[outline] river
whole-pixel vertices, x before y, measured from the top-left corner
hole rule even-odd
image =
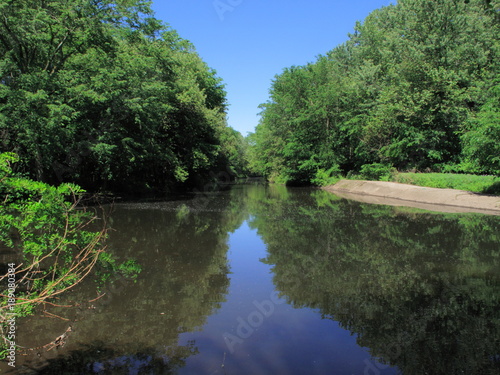
[[[165,202],[115,204],[109,220],[112,229],[107,248],[121,260],[136,259],[142,270],[135,281],[124,278],[102,284],[98,295],[94,280],[88,280],[56,303],[78,307],[46,306],[47,312],[18,320],[18,344],[26,348],[18,358],[17,373],[28,374],[344,374],[498,374],[500,366],[500,217],[477,214],[444,214],[408,208],[364,204],[340,198],[321,190],[257,184],[234,185],[225,191],[187,194]],[[61,346],[49,345],[59,334]]]

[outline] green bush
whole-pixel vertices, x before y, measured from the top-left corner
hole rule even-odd
[[[19,290],[24,290],[22,302],[19,295],[15,306],[23,313],[24,308],[59,294],[76,284],[89,273],[103,251],[103,242],[106,236],[106,230],[94,231],[88,230],[90,224],[96,220],[96,216],[84,209],[77,209],[79,198],[84,191],[76,185],[64,184],[56,187],[12,175],[11,163],[18,161],[13,154],[1,154],[0,159],[0,188],[2,204],[0,208],[0,242],[14,251],[18,266],[16,270],[17,281],[20,286]],[[1,309],[6,307],[0,304]]]
[[[361,177],[368,180],[374,180],[378,181],[380,180],[385,181],[389,181],[390,177],[396,171],[392,166],[379,163],[374,163],[372,164],[366,164],[361,167],[360,172]]]
[[[340,169],[338,165],[336,165],[327,170],[322,168],[318,169],[314,177],[311,181],[311,183],[317,186],[325,186],[335,184],[339,179],[340,173]]]
[[[89,210],[79,206],[80,199],[84,191],[78,186],[71,184],[62,184],[58,187],[14,176],[11,165],[17,161],[16,154],[0,154],[0,221],[0,243],[13,251],[9,267],[16,270],[9,273],[15,277],[15,297],[9,297],[8,274],[1,276],[0,281],[3,288],[0,306],[0,323],[5,324],[6,312],[13,312],[18,316],[25,316],[31,314],[36,306],[68,290],[78,284],[91,273],[98,262],[108,268],[110,272],[119,271],[129,274],[138,271],[137,267],[129,262],[123,265],[117,265],[108,254],[104,252],[104,243],[106,236],[106,228],[94,229],[97,215]]]
[[[481,108],[476,117],[473,117],[469,122],[469,131],[462,134],[463,151],[462,149],[463,159],[462,166],[465,171],[475,173],[480,173],[500,175],[500,76],[497,80],[497,84],[488,91],[489,99]]]

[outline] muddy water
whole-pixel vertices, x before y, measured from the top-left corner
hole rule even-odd
[[[56,303],[75,307],[47,307],[48,313],[17,321],[18,344],[25,347],[17,360],[17,373],[64,374],[446,374],[497,374],[500,367],[500,218],[477,214],[441,214],[411,209],[362,204],[346,200],[324,191],[257,185],[238,185],[227,191],[186,195],[167,202],[117,204],[112,214],[109,248],[119,259],[136,259],[143,269],[135,282],[123,277],[101,286],[101,294],[97,294],[95,283],[89,280]],[[58,335],[62,338],[59,347],[53,344]]]

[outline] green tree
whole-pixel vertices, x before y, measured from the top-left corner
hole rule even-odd
[[[228,131],[225,119],[226,101],[221,79],[200,58],[190,43],[180,38],[177,33],[153,17],[149,2],[140,0],[101,0],[90,2],[82,0],[72,2],[54,0],[50,1],[1,1],[0,8],[2,18],[0,26],[0,133],[2,150],[17,152],[24,164],[18,168],[38,180],[51,183],[75,182],[89,190],[125,191],[132,192],[168,190],[176,185],[194,183],[207,179],[214,168],[220,168],[219,160],[227,160],[221,137]]]
[[[378,64],[383,74],[383,84],[375,107],[365,129],[365,141],[374,149],[378,150],[377,155],[381,161],[387,161],[401,168],[432,168],[439,164],[456,163],[460,152],[460,142],[459,137],[467,118],[480,98],[477,91],[490,76],[492,43],[495,37],[491,30],[495,29],[492,17],[486,17],[480,1],[467,3],[447,0],[437,1],[402,1],[395,7],[385,8],[370,15],[361,28],[360,37],[362,49],[364,37],[371,41],[374,33],[383,33],[384,37],[366,46],[368,50],[376,49],[378,54],[372,61]],[[376,53],[364,52],[371,56]]]
[[[468,131],[477,131],[477,126],[469,125],[477,117],[482,124],[488,116],[493,116],[499,104],[486,93],[491,81],[498,73],[500,27],[497,2],[478,0],[465,1],[451,0],[402,0],[395,4],[375,10],[361,23],[357,23],[354,32],[346,43],[335,48],[312,64],[287,69],[272,82],[270,101],[263,105],[262,119],[252,139],[252,166],[269,178],[283,182],[315,182],[328,171],[359,172],[364,165],[381,164],[389,168],[393,166],[399,169],[438,170],[459,169],[464,141],[468,142],[468,156],[472,151]],[[497,142],[490,125],[482,140],[490,145],[482,151],[495,161],[496,150],[493,145]]]
[[[500,175],[500,83],[488,90],[491,95],[489,99],[481,108],[476,117],[471,119],[468,131],[464,133],[463,138],[464,169],[471,172],[478,173],[486,173]]]

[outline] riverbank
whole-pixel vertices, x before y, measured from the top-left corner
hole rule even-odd
[[[351,180],[342,180],[333,185],[322,188],[344,198],[356,200],[366,203],[379,204],[398,206],[406,206],[441,212],[474,212],[497,215],[500,215],[500,197],[484,195],[461,190],[433,188],[410,185],[392,182]]]

